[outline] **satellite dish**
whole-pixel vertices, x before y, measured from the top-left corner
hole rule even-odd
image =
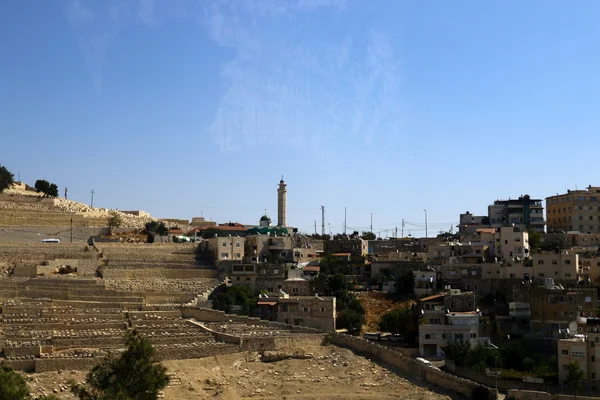
[[[568,326],[569,326],[569,331],[573,332],[577,332],[577,322],[575,321],[571,321],[573,322],[570,322]]]

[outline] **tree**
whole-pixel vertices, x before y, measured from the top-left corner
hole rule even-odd
[[[361,236],[362,239],[365,240],[374,240],[376,239],[376,235],[372,232],[368,231],[365,231]]]
[[[569,362],[566,367],[567,373],[566,380],[568,384],[575,392],[575,399],[577,395],[577,389],[581,388],[581,383],[584,378],[585,373],[581,368],[577,362]]]
[[[446,346],[442,347],[446,358],[454,361],[456,366],[463,367],[467,366],[468,358],[471,350],[471,346],[469,342],[465,341],[450,341]]]
[[[152,221],[145,224],[145,232],[147,235],[147,243],[154,243],[156,234],[163,236],[168,235],[168,229],[163,222]]]
[[[37,180],[34,186],[37,192],[39,193],[43,193],[45,198],[46,197],[58,197],[58,189],[57,185],[53,183],[49,183],[48,181],[44,180]]]
[[[118,228],[123,224],[123,220],[119,212],[114,210],[109,212],[109,215],[107,219],[107,224],[111,232],[113,228]]]
[[[200,230],[202,238],[207,239],[215,237],[223,237],[223,235],[224,235],[222,230],[211,227]]]
[[[19,374],[14,371],[9,366],[0,365],[0,399],[7,400],[24,400],[29,398],[29,390],[24,378]]]
[[[529,229],[528,231],[529,243],[531,251],[532,254],[536,254],[538,249],[540,248],[542,241],[542,233],[534,230],[533,229]]]
[[[501,346],[500,353],[502,358],[502,362],[505,368],[510,369],[521,370],[523,366],[523,360],[527,358],[528,356],[526,349],[523,346],[521,342],[517,341],[510,341]]]
[[[14,181],[14,175],[5,167],[1,165],[0,166],[0,193],[1,193],[6,189],[10,188],[13,185]]]
[[[152,361],[155,351],[150,342],[133,330],[126,333],[125,342],[127,348],[118,358],[111,355],[107,356],[101,363],[97,365],[88,373],[85,385],[71,384],[71,391],[81,400],[154,400],[158,398],[159,391],[168,385],[169,379],[165,367],[159,364],[153,365]]]
[[[383,315],[379,324],[379,329],[384,332],[389,332],[395,334],[402,334],[407,338],[414,339],[418,332],[418,325],[415,316],[411,307],[404,307],[389,311]]]

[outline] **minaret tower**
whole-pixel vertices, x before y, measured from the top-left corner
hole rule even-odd
[[[278,191],[278,226],[283,227],[287,227],[287,192],[286,185],[284,181],[282,176],[277,193]]]

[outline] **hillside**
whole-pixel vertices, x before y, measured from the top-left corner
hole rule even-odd
[[[366,323],[362,330],[367,331],[379,331],[378,325],[383,315],[392,310],[411,306],[415,301],[406,297],[402,297],[391,295],[385,292],[375,292],[358,292],[356,297],[360,300],[364,307],[366,312]]]
[[[154,220],[149,214],[141,212],[141,215],[126,214],[119,211],[103,208],[91,207],[85,204],[62,198],[44,198],[40,194],[30,190],[23,185],[16,185],[0,194],[0,226],[18,226],[22,227],[33,226],[69,226],[72,221],[74,227],[100,227],[105,226],[110,211],[118,211],[123,221],[123,226],[141,228],[149,221]]]

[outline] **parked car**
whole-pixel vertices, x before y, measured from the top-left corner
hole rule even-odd
[[[404,341],[404,336],[400,334],[392,334],[387,336],[387,340],[391,342],[400,342]]]
[[[381,334],[376,332],[365,332],[363,338],[364,336],[364,339],[372,341],[377,341],[381,340]]]

